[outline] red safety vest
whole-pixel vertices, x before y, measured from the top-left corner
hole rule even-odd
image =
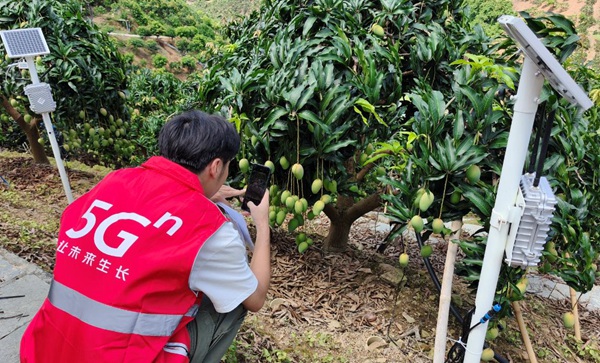
[[[195,316],[201,296],[189,289],[189,276],[200,247],[226,220],[219,208],[205,197],[197,176],[180,166],[161,157],[153,157],[140,167],[119,170],[110,174],[92,190],[69,205],[63,213],[58,240],[54,276],[48,297],[28,327],[21,342],[21,362],[129,362],[187,362],[190,341],[186,326]]]

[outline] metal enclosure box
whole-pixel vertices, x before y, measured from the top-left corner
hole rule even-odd
[[[28,96],[30,103],[30,107],[32,111],[39,114],[44,113],[53,112],[56,108],[56,104],[53,99],[50,85],[46,83],[39,83],[37,84],[33,84],[27,85],[24,89],[24,93]]]
[[[507,250],[507,255],[505,261],[509,266],[526,268],[532,266],[537,266],[540,260],[548,235],[550,228],[551,221],[557,200],[546,178],[541,176],[538,187],[533,187],[534,175],[530,174],[526,174],[521,177],[520,186],[520,193],[525,201],[523,212],[518,228],[511,253]],[[514,224],[511,228],[517,228]]]

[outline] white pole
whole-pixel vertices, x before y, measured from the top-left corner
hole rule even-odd
[[[68,178],[62,160],[59,147],[53,129],[53,127],[49,113],[45,112],[42,116],[44,123],[52,148],[57,167],[60,175],[63,187],[69,204],[73,201],[73,197]],[[40,82],[37,73],[37,71],[33,57],[26,57],[28,68],[33,84],[39,84]]]
[[[56,163],[61,179],[66,196],[69,204],[73,201],[73,197],[68,178],[66,171],[61,158],[59,146],[53,131],[53,127],[51,121],[49,113],[42,113],[42,116],[47,133],[51,144]]]
[[[520,179],[522,175],[540,94],[545,79],[533,61],[529,57],[525,57],[517,92],[513,117],[495,203],[491,218],[491,224],[484,256],[476,299],[476,309],[471,322],[471,326],[475,325],[492,307],[508,234],[509,226],[507,222],[509,210],[513,207],[518,191]],[[465,356],[464,363],[479,363],[488,323],[486,322],[473,329],[469,335]]]
[[[33,57],[26,57],[27,66],[32,80],[32,84],[36,84],[40,83],[37,73],[35,62]]]

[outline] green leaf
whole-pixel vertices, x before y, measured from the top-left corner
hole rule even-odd
[[[281,117],[289,113],[288,112],[287,110],[281,107],[277,107],[270,112],[261,128],[261,129],[266,130],[268,130],[273,124],[276,121]]]
[[[298,117],[299,117],[310,122],[318,125],[322,128],[325,133],[329,133],[330,127],[329,129],[329,125],[325,124],[315,113],[309,110],[303,110],[298,113]]]
[[[383,125],[388,126],[381,118],[375,109],[375,107],[371,103],[366,100],[362,98],[360,98],[355,101],[355,105],[354,110],[362,116],[363,122],[368,126],[368,122],[360,110],[358,110],[356,106],[360,106],[363,110],[368,112],[375,117],[378,122]]]
[[[292,89],[288,91],[285,91],[282,95],[285,100],[289,102],[292,110],[297,110],[298,108],[298,102],[305,88],[304,84],[297,86]]]
[[[357,144],[357,141],[353,140],[346,140],[329,146],[324,149],[323,152],[326,153],[330,153],[338,150],[345,147],[355,144]]]
[[[432,118],[432,122],[436,122],[440,121],[443,117],[446,109],[443,94],[436,90],[431,93],[432,97],[429,98],[428,103],[429,109],[429,113]]]
[[[576,29],[574,27],[573,22],[561,15],[551,15],[547,17],[554,25],[558,27],[563,31],[568,34],[571,34],[576,33]]]
[[[459,139],[463,136],[465,126],[464,125],[463,110],[458,110],[454,120],[453,129],[453,135],[454,139]]]
[[[463,192],[463,197],[475,206],[478,211],[480,215],[487,217],[491,216],[492,206],[489,200],[476,189],[468,186],[464,186],[465,190]]]
[[[479,117],[483,117],[485,110],[484,103],[480,101],[481,97],[479,93],[475,92],[472,88],[471,88],[467,86],[460,88],[460,92],[468,97],[475,110],[475,114]]]
[[[310,16],[305,22],[303,28],[302,35],[305,36],[307,35],[312,28],[317,18],[313,16]]]
[[[342,97],[338,97],[334,103],[333,109],[328,110],[325,117],[325,124],[330,125],[339,119],[339,117],[350,107],[349,101],[345,95],[340,96]]]
[[[368,122],[367,118],[365,118],[361,110],[359,110],[355,105],[353,108],[355,112],[359,114],[360,115],[362,120],[364,124],[368,126]]]

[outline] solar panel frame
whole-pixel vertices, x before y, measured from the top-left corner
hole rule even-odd
[[[554,56],[543,44],[538,38],[536,34],[519,18],[507,15],[504,15],[497,19],[501,26],[510,37],[516,42],[523,53],[528,57],[537,65],[539,70],[554,89],[571,103],[579,105],[582,109],[586,110],[593,106],[593,103],[582,89],[566,71]]]
[[[27,28],[25,29],[20,29],[0,31],[0,36],[4,44],[7,54],[9,58],[15,58],[32,57],[51,53],[49,49],[43,34],[41,28]]]

